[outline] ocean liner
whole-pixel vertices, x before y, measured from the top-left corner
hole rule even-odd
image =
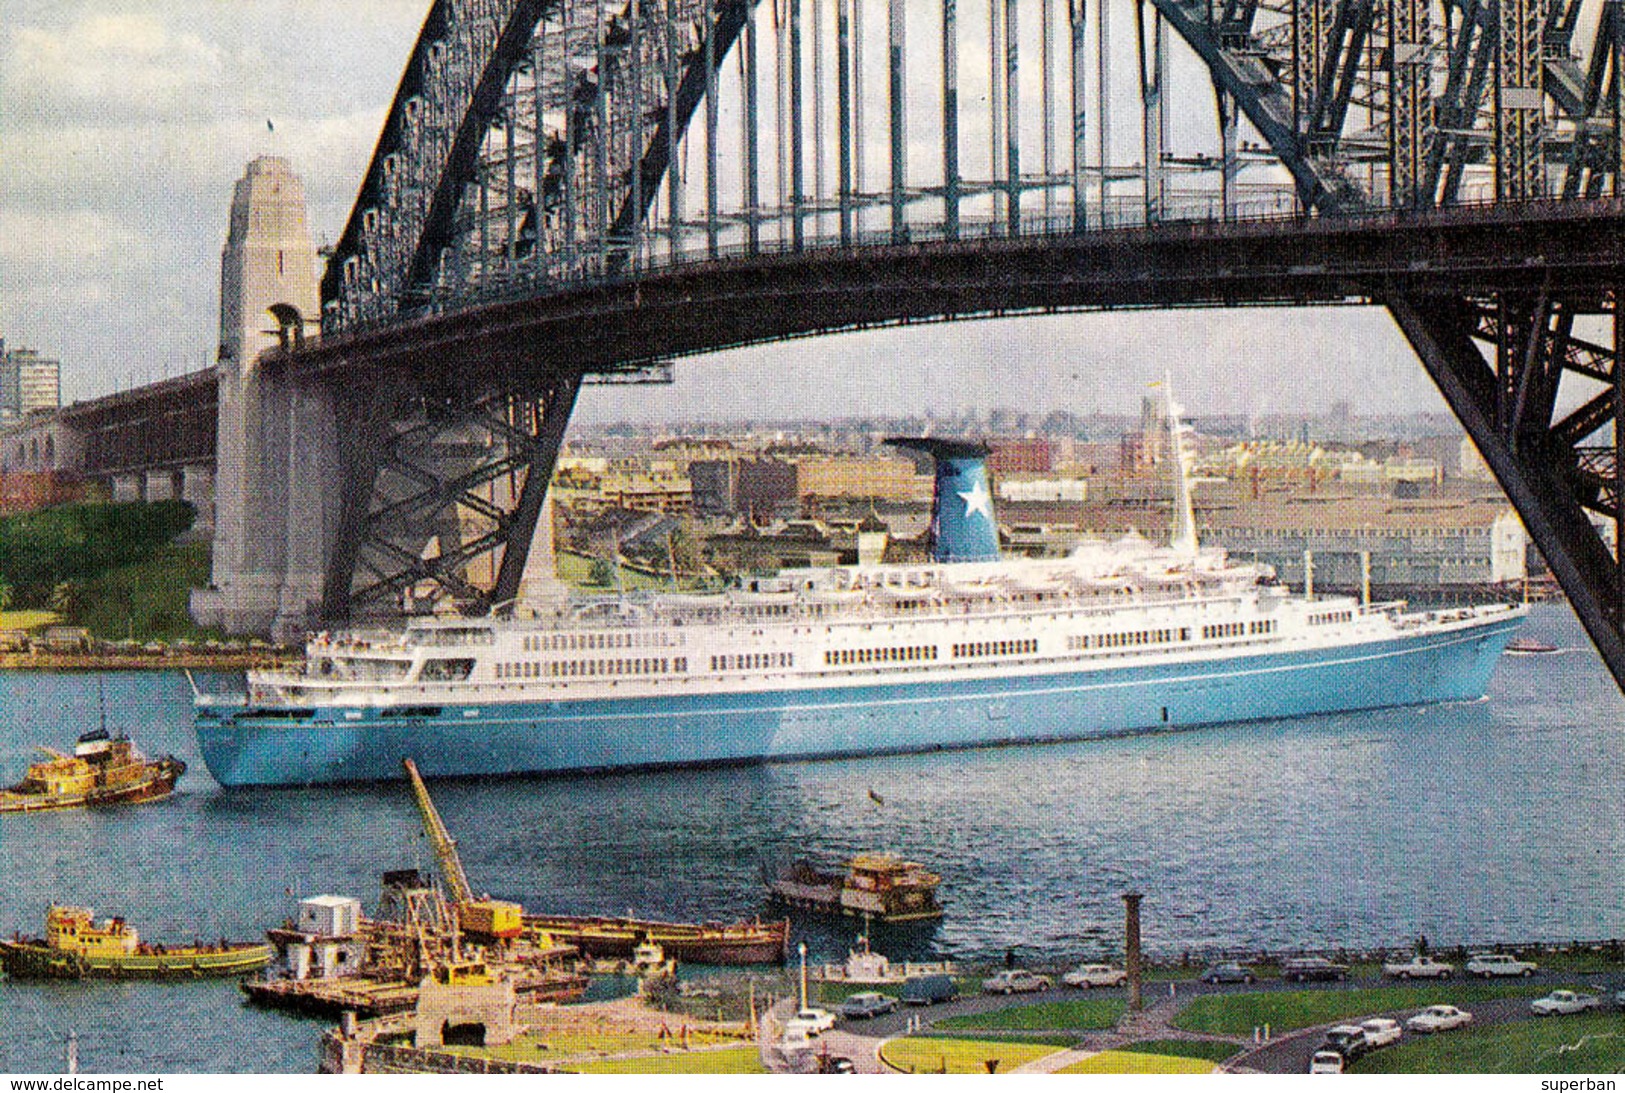
[[[1404,604],[1292,593],[1264,565],[1240,563],[1197,543],[1183,428],[1169,400],[1175,527],[1168,546],[1138,538],[1082,544],[1062,559],[1001,559],[983,448],[941,438],[899,440],[936,458],[932,559],[927,563],[790,569],[714,594],[645,593],[599,597],[528,617],[418,618],[397,631],[315,635],[297,668],[248,672],[246,695],[196,695],[195,718],[202,756],[214,777],[227,787],[393,779],[409,754],[429,776],[609,770],[784,760],[1094,738],[1205,725],[1477,698],[1527,608],[1508,604],[1409,612]]]

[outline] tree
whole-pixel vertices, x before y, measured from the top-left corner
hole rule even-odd
[[[65,580],[58,583],[53,587],[48,602],[49,609],[62,616],[71,618],[82,604],[84,596],[84,588],[78,581]]]
[[[594,586],[607,587],[614,585],[616,580],[616,566],[606,558],[593,558],[589,569],[588,582]]]
[[[704,537],[698,521],[692,516],[685,516],[672,530],[668,538],[668,555],[671,568],[675,574],[698,575],[704,568]]]
[[[9,609],[13,601],[13,590],[11,585],[2,578],[0,578],[0,611],[5,611]]]

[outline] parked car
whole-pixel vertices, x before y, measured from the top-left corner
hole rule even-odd
[[[912,977],[904,982],[899,999],[906,1005],[932,1005],[942,1002],[949,1002],[958,998],[958,988],[951,976],[941,974]]]
[[[1402,1028],[1398,1021],[1387,1018],[1372,1018],[1361,1022],[1360,1026],[1363,1030],[1368,1047],[1373,1049],[1387,1046],[1399,1041],[1402,1037]]]
[[[853,1074],[857,1073],[856,1067],[852,1059],[844,1056],[826,1055],[818,1057],[818,1074]]]
[[[865,1019],[892,1012],[898,1008],[899,1000],[892,996],[871,992],[850,995],[837,1007],[841,1017],[851,1019]]]
[[[1081,964],[1080,966],[1062,976],[1062,982],[1067,985],[1084,989],[1095,987],[1117,987],[1125,985],[1128,979],[1126,970],[1103,964]]]
[[[1453,965],[1436,961],[1427,955],[1419,955],[1407,962],[1384,963],[1383,974],[1401,979],[1426,978],[1444,979],[1450,977],[1455,970]]]
[[[1317,1050],[1311,1058],[1308,1070],[1308,1074],[1342,1074],[1345,1067],[1345,1060],[1343,1055],[1336,1051],[1330,1050]]]
[[[1499,953],[1482,953],[1473,955],[1465,965],[1465,970],[1469,974],[1485,978],[1519,976],[1528,977],[1538,970],[1538,965],[1532,962],[1521,961],[1511,954]]]
[[[1531,1003],[1531,1012],[1542,1016],[1580,1013],[1590,1010],[1601,1010],[1601,999],[1596,994],[1580,993],[1569,990],[1560,989],[1553,991],[1546,996],[1535,1000]]]
[[[1337,1025],[1328,1029],[1318,1050],[1332,1050],[1338,1052],[1347,1060],[1352,1061],[1362,1055],[1370,1048],[1363,1027],[1358,1025]]]
[[[1320,957],[1301,957],[1285,960],[1281,966],[1281,972],[1283,980],[1300,982],[1311,981],[1340,981],[1346,979],[1349,970],[1347,966],[1335,963]]]
[[[1047,990],[1053,985],[1049,978],[1024,969],[1015,969],[996,973],[982,982],[982,990],[986,993],[1002,993],[1007,995],[1019,992],[1029,992]]]
[[[1405,1021],[1405,1027],[1408,1031],[1426,1034],[1462,1027],[1474,1020],[1472,1014],[1450,1005],[1432,1005]]]
[[[1614,998],[1615,1003],[1621,1010],[1625,1010],[1625,989],[1620,989],[1615,993]]]
[[[815,1036],[834,1027],[836,1017],[830,1011],[814,1007],[807,1007],[799,1010],[785,1022],[786,1031],[796,1028],[804,1029],[810,1036]]]
[[[1249,984],[1255,981],[1255,975],[1249,970],[1236,963],[1220,963],[1209,968],[1201,975],[1201,981],[1212,984],[1227,983],[1240,983]]]

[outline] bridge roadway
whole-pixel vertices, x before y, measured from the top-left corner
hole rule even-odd
[[[380,374],[433,375],[479,385],[513,383],[528,369],[610,371],[641,363],[803,336],[894,324],[1090,309],[1349,304],[1482,296],[1540,286],[1553,295],[1601,296],[1625,280],[1625,198],[1456,207],[1424,212],[1391,211],[1325,218],[1291,216],[1231,223],[1199,221],[1090,232],[827,248],[678,264],[613,280],[398,320],[394,324],[324,339],[287,361],[292,373],[352,383]]]

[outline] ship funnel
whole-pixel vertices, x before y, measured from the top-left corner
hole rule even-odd
[[[891,438],[886,443],[928,453],[935,459],[935,480],[932,513],[933,559],[945,563],[998,561],[1000,553],[986,466],[987,448],[977,444],[932,438]]]

